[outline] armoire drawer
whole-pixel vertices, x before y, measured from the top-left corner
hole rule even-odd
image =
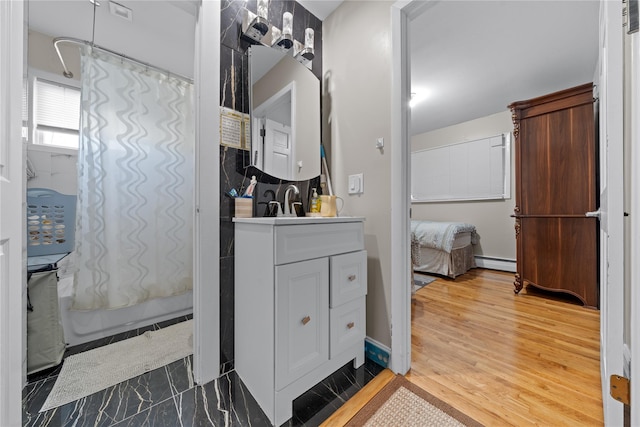
[[[330,260],[330,269],[331,275],[330,284],[330,307],[337,307],[349,301],[366,295],[367,291],[367,252],[363,250],[331,257]]]
[[[330,310],[330,358],[334,357],[355,344],[363,342],[366,334],[366,307],[365,296],[361,297]]]

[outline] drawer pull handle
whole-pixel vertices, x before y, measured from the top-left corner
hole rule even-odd
[[[347,324],[347,328],[350,329],[352,329],[355,325],[355,323],[354,322],[350,322]]]
[[[349,281],[353,281],[356,280],[356,275],[349,275],[348,278]]]
[[[303,321],[301,321],[303,325],[306,325],[311,320],[310,316],[306,316],[301,320]]]

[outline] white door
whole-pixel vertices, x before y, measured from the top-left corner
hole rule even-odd
[[[21,100],[23,57],[23,1],[0,1],[0,379],[0,426],[21,426],[21,390],[26,377],[25,327],[27,311],[23,313],[26,285],[26,281],[23,273],[26,268],[23,259],[23,177],[24,173],[23,148],[21,136]]]
[[[291,144],[292,131],[290,127],[270,119],[266,119],[265,124],[265,136],[264,153],[265,171],[271,175],[291,180],[293,179],[293,169],[292,164],[293,160],[293,156]]]
[[[600,293],[601,323],[601,368],[603,403],[605,425],[617,426],[623,424],[623,405],[611,397],[609,390],[609,379],[612,374],[623,375],[624,287],[624,251],[623,210],[624,206],[623,179],[623,95],[622,2],[602,1],[600,11],[600,60],[596,95],[599,99],[600,113],[599,117],[600,125],[599,145],[600,163]]]

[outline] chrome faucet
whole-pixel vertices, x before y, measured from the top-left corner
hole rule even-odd
[[[294,184],[290,184],[285,190],[284,209],[284,216],[296,216],[295,210],[292,210],[289,197],[291,191],[293,191],[293,196],[291,201],[295,200],[300,194],[298,187]]]

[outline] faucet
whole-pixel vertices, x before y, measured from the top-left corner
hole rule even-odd
[[[298,188],[295,184],[291,184],[285,189],[284,208],[284,216],[296,216],[296,212],[291,209],[289,197],[290,192],[293,191],[293,196],[291,200],[292,201],[298,197],[300,193]]]

